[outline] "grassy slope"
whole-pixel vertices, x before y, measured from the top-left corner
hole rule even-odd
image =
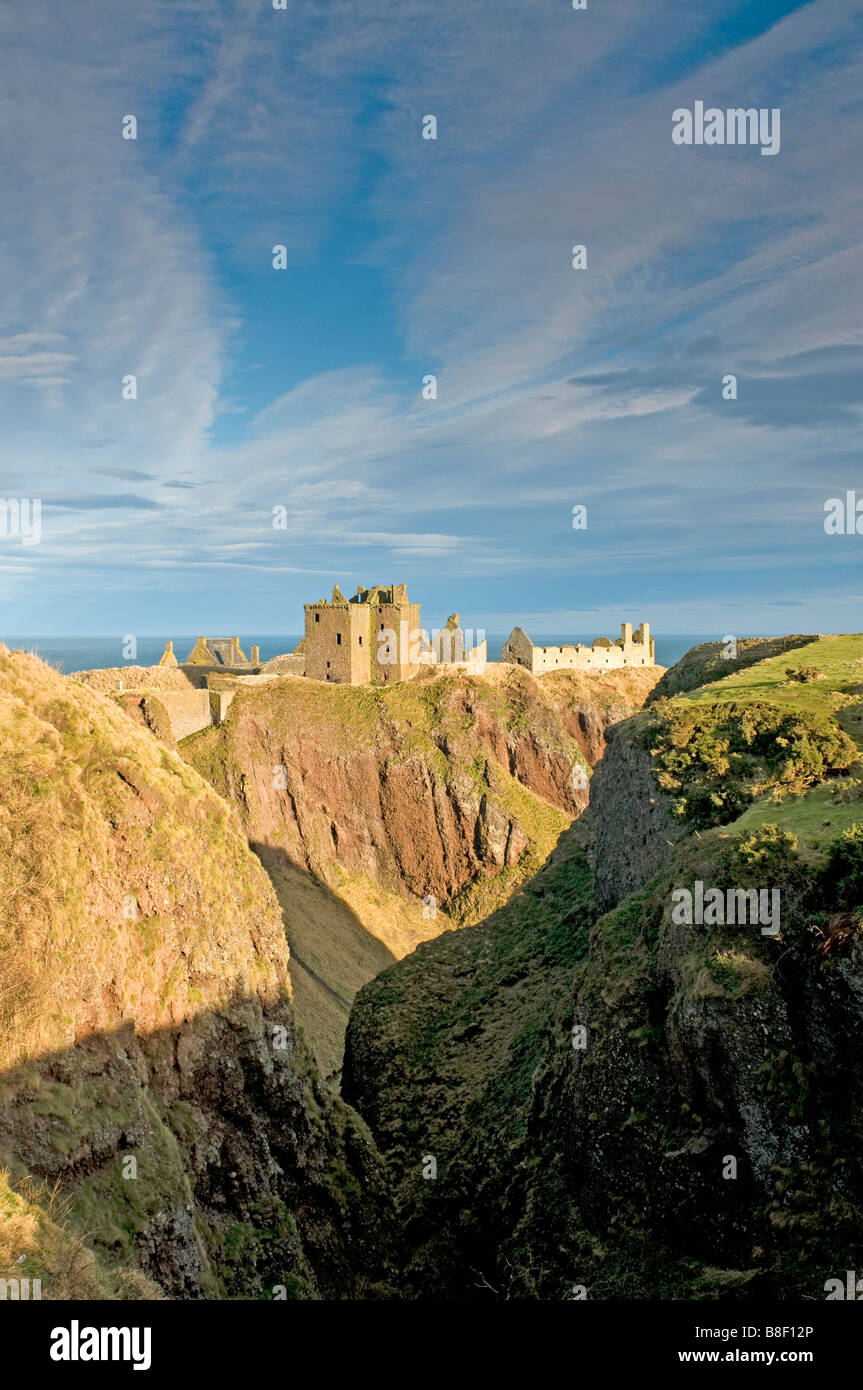
[[[783,653],[789,657],[788,664],[794,664],[796,650],[817,640],[817,635],[789,635],[784,637],[764,638],[742,638],[736,640],[736,656],[726,655],[728,644],[722,642],[702,643],[688,650],[678,662],[665,673],[648,699],[648,704],[663,697],[683,693],[723,679],[731,673]]]
[[[32,658],[0,654],[0,851],[5,889],[0,911],[3,971],[0,981],[0,1064],[6,1066],[69,1043],[89,1026],[132,1015],[153,1028],[218,1002],[230,989],[279,991],[285,976],[276,957],[258,954],[240,924],[252,919],[277,942],[278,914],[250,852],[237,835],[233,813],[184,761],[135,728],[112,702],[73,685]],[[207,926],[190,944],[182,938],[197,919]],[[175,967],[181,944],[190,954],[182,977]],[[111,981],[111,1006],[106,1008],[103,991]],[[87,986],[77,975],[87,959]],[[238,953],[225,957],[229,944]]]
[[[860,697],[863,692],[863,634],[820,637],[807,645],[768,659],[677,697],[681,702],[708,703],[741,699],[766,700],[781,707],[836,714],[863,748]],[[808,665],[817,666],[825,679],[804,683],[788,680],[785,673]]]
[[[678,697],[679,701],[697,704],[751,699],[766,702],[781,708],[831,716],[863,752],[863,635],[829,635]],[[798,837],[801,855],[814,863],[823,862],[826,845],[849,826],[863,817],[863,799],[856,774],[837,783],[817,786],[800,795],[767,794],[751,806],[728,827],[745,833],[772,822]],[[824,678],[806,684],[787,680],[786,671],[809,665],[819,668]]]
[[[334,889],[263,851],[262,858],[282,908],[291,955],[290,967],[295,1011],[324,1075],[336,1072],[341,1064],[345,1028],[358,981],[368,980],[451,924],[442,913],[439,920],[423,919],[421,908],[357,875],[339,874]]]
[[[0,1173],[0,1280],[29,1280],[28,1297],[34,1298],[34,1281],[39,1281],[39,1298],[47,1301],[161,1299],[159,1287],[136,1270],[109,1263],[88,1247],[70,1212],[70,1204],[47,1186],[26,1179],[13,1186],[8,1171]]]
[[[586,951],[590,914],[590,874],[585,853],[569,831],[541,871],[485,922],[427,943],[364,987],[351,1014],[344,1091],[369,1121],[387,1155],[411,1253],[406,1278],[416,1295],[476,1296],[488,1282],[499,1291],[503,1280],[522,1297],[548,1293],[547,1278],[561,1257],[561,1243],[577,1238],[559,1174],[560,1153],[537,1154],[534,1134],[537,1124],[549,1123],[558,1133],[566,1115],[558,1093],[571,1049],[573,967]],[[437,1160],[437,1178],[423,1178],[424,1159],[429,1155]],[[567,1229],[554,1230],[558,1218]]]

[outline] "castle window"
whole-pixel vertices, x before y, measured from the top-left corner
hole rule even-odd
[[[358,640],[359,645],[362,646],[362,635],[359,635]]]
[[[320,620],[320,616],[317,612],[315,615],[315,621],[317,624]]]
[[[342,638],[342,634],[337,632],[336,637],[337,645],[341,645]]]
[[[328,660],[326,664],[326,665],[329,670],[331,662]]]

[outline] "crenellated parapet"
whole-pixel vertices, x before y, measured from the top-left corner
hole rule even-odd
[[[555,670],[586,670],[599,671],[631,666],[651,666],[655,664],[655,645],[648,624],[642,622],[633,635],[632,623],[621,623],[621,637],[615,641],[604,637],[596,639],[590,646],[584,644],[553,646],[540,646],[533,643],[521,627],[515,627],[503,647],[501,660],[525,667],[536,675]]]

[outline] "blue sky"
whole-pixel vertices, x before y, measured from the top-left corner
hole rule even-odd
[[[293,0],[280,12],[267,0],[79,0],[0,8],[0,421],[1,496],[42,498],[41,543],[0,536],[0,626],[5,633],[297,632],[304,602],[362,583],[407,582],[430,626],[458,608],[465,624],[498,633],[519,622],[541,634],[616,632],[623,617],[671,634],[860,630],[862,536],[825,536],[824,501],[862,485],[861,448],[862,9],[846,0],[594,1],[577,13],[566,0],[366,0]],[[781,150],[672,144],[672,110],[694,104],[781,108]],[[573,244],[588,246],[588,269],[571,269]],[[737,374],[738,400],[722,400],[722,377]],[[572,530],[572,505],[588,506],[587,530]],[[420,138],[424,115],[438,117],[438,140]],[[425,374],[438,375],[438,400],[421,398]],[[124,115],[137,116],[138,140],[120,138]],[[138,400],[122,400],[122,378],[137,376]],[[287,270],[272,270],[273,245],[287,246]],[[287,528],[273,530],[273,507],[287,507]]]

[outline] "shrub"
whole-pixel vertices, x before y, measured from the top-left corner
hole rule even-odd
[[[798,668],[787,668],[785,673],[787,678],[791,681],[806,683],[816,681],[822,677],[822,673],[817,667],[811,666],[802,666]]]
[[[830,848],[827,864],[821,877],[824,887],[839,906],[847,908],[863,905],[863,824],[854,822]]]
[[[800,792],[840,770],[847,770],[858,758],[854,742],[826,715],[788,710],[762,703],[685,704],[665,699],[656,703],[643,737],[652,754],[660,786],[672,796],[672,814],[696,828],[708,828],[734,821],[757,796],[775,786],[789,792]]]

